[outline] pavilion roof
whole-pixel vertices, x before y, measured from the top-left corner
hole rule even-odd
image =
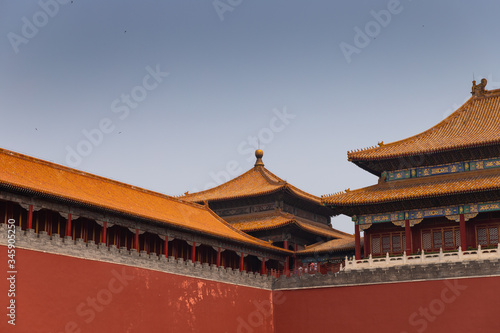
[[[282,191],[287,191],[299,198],[309,201],[317,205],[321,205],[321,201],[320,197],[315,196],[299,189],[280,178],[265,168],[260,155],[254,167],[243,174],[225,183],[210,189],[204,191],[193,193],[187,193],[179,198],[186,201],[199,203],[206,202],[218,201],[235,199],[265,195]]]
[[[102,177],[3,149],[0,149],[0,185],[58,198],[81,204],[87,205],[165,223],[165,224],[246,244],[263,247],[280,251],[285,251],[246,234],[232,227],[213,212],[207,207],[193,203],[184,202],[175,198]]]
[[[348,152],[348,159],[371,172],[377,173],[381,172],[376,165],[376,161],[395,159],[403,157],[438,153],[487,146],[500,143],[500,89],[490,91],[484,90],[485,81],[482,91],[475,92],[469,100],[441,122],[429,129],[421,133],[399,141],[385,144],[379,142],[379,146]]]
[[[348,191],[322,197],[323,203],[334,207],[364,205],[427,198],[496,190],[500,190],[500,173],[499,169],[491,169],[487,170],[482,170],[428,177],[391,181],[382,181],[375,185],[355,190],[348,190]]]
[[[337,230],[325,224],[309,221],[285,212],[279,211],[274,211],[272,212],[256,213],[243,216],[225,217],[225,220],[230,223],[234,227],[245,232],[250,232],[274,229],[290,225],[293,225],[307,232],[325,237],[334,238],[352,237],[352,235]]]

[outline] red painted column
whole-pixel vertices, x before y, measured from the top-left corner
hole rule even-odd
[[[466,251],[467,249],[467,237],[466,232],[465,219],[464,214],[461,214],[459,215],[460,219],[460,231],[461,245],[462,251]]]
[[[264,257],[262,258],[261,267],[261,274],[264,275],[266,274],[265,261],[266,258]]]
[[[136,229],[135,238],[135,245],[134,243],[136,251],[139,252],[139,229]]]
[[[52,218],[51,214],[47,214],[49,215],[46,217],[47,232],[49,236],[50,235],[52,234]]]
[[[285,261],[284,274],[288,276],[289,268],[289,256],[287,256]],[[288,250],[288,240],[285,240],[284,243],[284,248]]]
[[[101,242],[105,244],[106,244],[107,232],[107,222],[104,222],[103,225],[103,229],[102,238]]]
[[[68,214],[67,223],[66,232],[66,236],[71,236],[71,213]]]
[[[412,251],[411,252],[412,246],[412,236],[411,232],[410,221],[409,220],[405,220],[405,234],[406,244],[406,248],[405,250],[407,255],[410,255]]]
[[[298,259],[295,253],[294,256],[294,271],[297,271],[298,265]],[[294,247],[294,251],[297,252],[298,248],[297,244],[295,244]]]
[[[221,263],[221,249],[222,248],[218,247],[217,257],[217,261],[216,263],[217,267],[220,267]]]
[[[168,250],[168,236],[169,235],[165,236],[164,245],[164,253],[166,258],[168,258],[169,255]]]
[[[356,224],[355,227],[355,258],[356,260],[360,260],[361,259],[360,238],[360,232],[359,225]]]
[[[244,270],[244,253],[241,253],[240,259],[239,270],[242,271]]]
[[[193,241],[191,252],[191,260],[194,264],[195,261],[196,251],[196,243]]]
[[[369,233],[366,229],[364,232],[364,257],[367,258],[369,257],[371,248],[370,242]]]
[[[33,205],[29,205],[28,220],[27,227],[28,229],[32,229],[33,212]]]

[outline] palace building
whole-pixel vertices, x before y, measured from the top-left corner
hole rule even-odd
[[[257,149],[255,166],[238,177],[211,189],[175,197],[154,192],[0,148],[0,259],[6,275],[0,282],[3,319],[0,323],[0,332],[59,333],[103,332],[204,332],[269,333],[335,331],[344,332],[499,332],[500,323],[496,318],[498,299],[496,292],[500,278],[500,90],[487,90],[484,78],[480,84],[473,83],[472,97],[449,117],[427,131],[403,140],[347,153],[349,161],[380,178],[376,185],[320,197],[304,192],[271,172],[263,165],[263,151]],[[335,230],[332,217],[339,214],[352,216],[354,235]]]
[[[465,250],[479,247],[486,248],[498,246],[500,220],[500,90],[486,91],[484,78],[479,88],[474,82],[472,97],[457,110],[441,122],[423,133],[389,144],[380,143],[377,147],[349,152],[348,159],[365,170],[379,177],[378,184],[357,190],[323,197],[324,203],[342,213],[351,216],[355,224],[356,240],[364,230],[364,257],[409,254],[431,252]],[[361,258],[360,243],[356,242],[356,260]]]
[[[294,270],[310,262],[320,263],[320,269],[324,272],[338,269],[338,265],[346,254],[350,254],[354,249],[354,239],[352,235],[332,229],[330,217],[336,214],[334,210],[321,204],[321,198],[305,192],[284,181],[264,167],[262,150],[256,150],[256,166],[240,176],[212,189],[192,194],[187,193],[179,199],[208,205],[215,213],[229,223],[233,227],[259,239],[270,242],[274,245],[294,252],[293,262],[285,262],[285,271]]]

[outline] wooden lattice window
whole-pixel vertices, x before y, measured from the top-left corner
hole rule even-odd
[[[458,248],[460,245],[460,231],[459,227],[454,227],[450,228],[435,228],[428,230],[422,230],[422,249],[426,251],[439,251],[442,247],[444,251],[445,250],[452,250]]]
[[[476,232],[477,244],[483,246],[494,246],[498,244],[499,240],[499,226],[498,224],[496,225],[485,225],[479,226],[476,228]]]
[[[371,241],[372,249],[371,253],[374,255],[379,255],[381,252],[381,248],[380,237],[372,237]]]
[[[371,235],[371,251],[372,255],[385,255],[386,253],[393,254],[401,254],[404,250],[406,245],[405,236],[405,232],[393,232],[381,234]]]

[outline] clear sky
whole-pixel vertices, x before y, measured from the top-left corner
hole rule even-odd
[[[469,97],[472,78],[488,78],[488,89],[500,88],[499,53],[500,1],[402,1],[190,0],[110,0],[106,1],[60,0],[22,1],[0,0],[0,147],[37,157],[170,195],[201,190],[243,173],[253,166],[256,141],[260,141],[266,167],[277,175],[303,190],[319,195],[376,184],[376,178],[347,161],[346,151],[401,139],[419,133],[440,121]],[[334,227],[352,233],[353,226],[348,217],[333,218]]]

